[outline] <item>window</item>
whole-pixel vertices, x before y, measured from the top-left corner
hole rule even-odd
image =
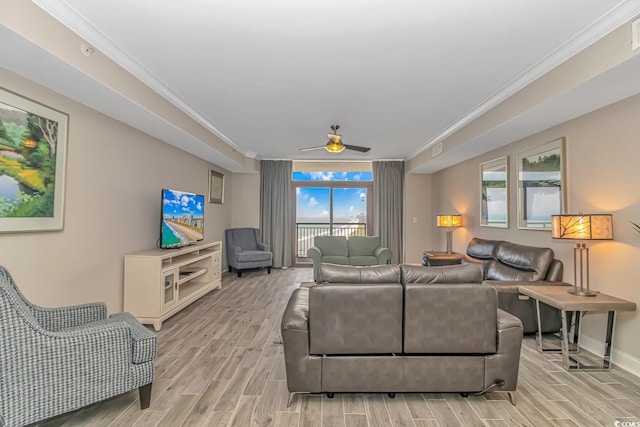
[[[295,206],[295,263],[303,263],[307,261],[306,254],[308,249],[312,246],[315,236],[322,235],[342,235],[348,237],[354,235],[372,235],[371,207],[372,183],[372,172],[368,171],[352,172],[307,172],[295,171],[292,176],[294,184],[296,197]]]

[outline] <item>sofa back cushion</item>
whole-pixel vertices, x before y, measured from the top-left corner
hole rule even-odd
[[[489,260],[494,259],[495,252],[497,247],[503,242],[499,240],[489,240],[473,237],[469,243],[467,249],[467,254],[469,257],[481,260]]]
[[[348,250],[347,241],[346,237],[342,236],[316,236],[314,239],[314,246],[320,249],[323,256],[342,256],[346,257],[349,255]]]
[[[497,292],[493,287],[479,284],[428,284],[410,283],[405,285],[404,352],[409,353],[445,354],[450,353],[485,354],[495,353],[497,336]]]
[[[315,355],[358,354],[385,354],[402,352],[403,289],[399,283],[320,283],[309,288],[309,345],[310,353]]]
[[[258,230],[254,228],[238,228],[234,229],[226,229],[226,238],[228,243],[238,247],[245,251],[253,251],[258,250]]]
[[[459,283],[481,283],[483,278],[482,267],[478,264],[460,264],[462,265],[425,267],[410,265],[401,265],[400,267],[402,274],[401,280],[403,284],[414,283],[430,284],[433,283],[450,284]]]
[[[400,283],[400,267],[396,265],[386,265],[362,267],[330,264],[324,263],[319,266],[318,273],[318,282],[341,283]]]
[[[350,257],[355,256],[373,256],[376,250],[380,245],[380,238],[376,236],[351,236],[348,240],[348,249]]]
[[[554,258],[554,252],[549,248],[544,248],[521,245],[509,242],[502,242],[498,247],[495,253],[495,257],[498,262],[490,262],[485,269],[485,275],[488,280],[508,280],[512,281],[525,280],[531,280],[536,281],[545,279],[549,266]]]

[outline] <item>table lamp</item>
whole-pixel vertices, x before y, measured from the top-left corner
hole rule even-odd
[[[598,293],[590,290],[589,283],[589,249],[586,244],[585,240],[613,240],[612,221],[612,214],[587,214],[577,213],[579,214],[551,215],[552,229],[552,238],[557,239],[564,239],[579,240],[574,245],[574,285],[572,289],[567,292],[579,296],[594,296]]]
[[[446,253],[448,254],[452,253],[452,232],[454,227],[461,227],[461,215],[457,214],[452,215],[437,215],[436,220],[436,227],[447,227],[447,246]]]

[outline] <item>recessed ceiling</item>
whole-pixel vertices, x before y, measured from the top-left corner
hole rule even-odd
[[[35,0],[37,4],[90,43],[206,126],[245,156],[267,159],[343,160],[409,159],[473,115],[482,112],[638,13],[640,9],[639,1],[601,0],[485,0],[434,1],[414,0],[395,2],[378,0],[322,1],[265,0],[169,1],[137,1]],[[300,153],[299,148],[325,144],[330,124],[340,124],[344,143],[373,147],[369,153],[346,152],[334,156],[321,150]]]

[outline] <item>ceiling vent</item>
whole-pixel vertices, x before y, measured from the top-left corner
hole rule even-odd
[[[634,50],[638,48],[640,48],[640,18],[632,22],[632,50]]]
[[[432,157],[435,157],[441,154],[442,152],[442,142],[441,142],[432,147]]]

